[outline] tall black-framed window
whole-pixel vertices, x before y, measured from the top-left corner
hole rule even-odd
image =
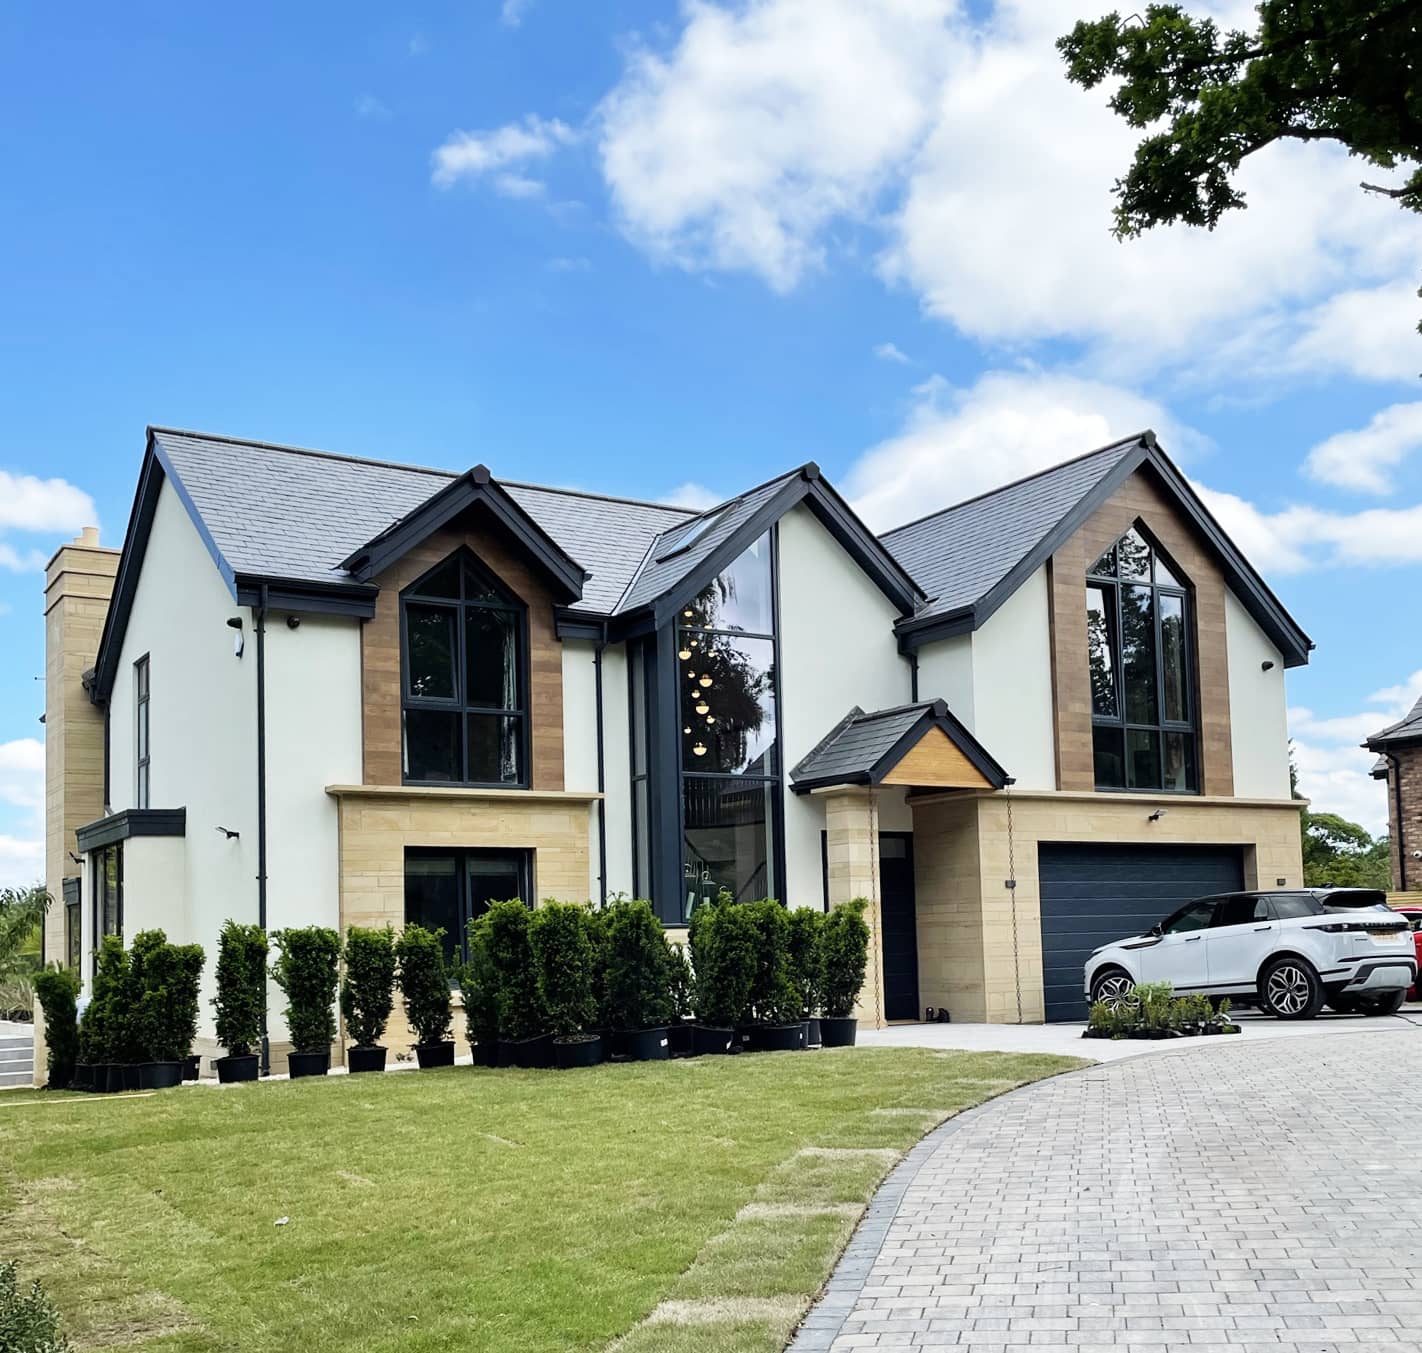
[[[512,788],[527,787],[528,745],[527,689],[528,633],[526,607],[463,548],[407,588],[401,595],[403,774],[406,784],[451,784]]]
[[[1190,590],[1174,567],[1137,527],[1133,527],[1090,567],[1086,582],[1086,618],[1092,710],[1095,783],[1098,789],[1197,793],[1199,783],[1193,629]]]
[[[135,764],[136,768],[135,807],[146,810],[150,805],[150,663],[148,654],[135,661],[134,668],[135,721]]]
[[[115,842],[90,852],[90,860],[94,921],[93,948],[96,962],[100,941],[107,935],[123,936],[123,851],[121,842]]]
[[[655,637],[631,639],[627,643],[628,665],[631,795],[633,846],[633,892],[638,898],[650,898],[654,893],[651,858],[653,833],[653,807],[651,789],[650,711],[654,707]]]
[[[64,913],[64,961],[66,966],[78,972],[81,964],[82,928],[81,881],[79,877],[67,877],[62,880],[62,894]]]
[[[468,958],[467,933],[469,922],[483,914],[493,902],[515,899],[529,902],[532,895],[532,861],[529,851],[515,850],[407,848],[405,858],[405,921],[444,931],[445,956],[450,963],[464,962]]]
[[[754,543],[682,608],[675,621],[677,745],[679,749],[682,889],[677,908],[658,908],[672,924],[686,922],[695,906],[724,890],[740,900],[778,894],[782,769],[779,745],[775,532],[771,530]]]

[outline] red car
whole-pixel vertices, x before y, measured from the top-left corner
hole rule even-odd
[[[1398,912],[1407,919],[1412,931],[1419,965],[1422,965],[1422,907],[1407,906],[1398,908]],[[1418,982],[1408,991],[1408,1000],[1422,1000],[1422,976],[1419,976]]]

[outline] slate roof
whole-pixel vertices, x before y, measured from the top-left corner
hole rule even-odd
[[[339,563],[458,477],[449,472],[217,436],[152,428],[154,446],[171,467],[216,546],[234,572],[305,582],[337,583],[351,581]],[[696,516],[686,509],[501,481],[501,485],[564,551],[591,573],[576,609],[610,613],[645,557],[648,540]]]
[[[1380,755],[1372,766],[1370,773],[1371,777],[1377,779],[1387,779],[1389,771],[1389,764],[1386,757]]]
[[[1365,746],[1374,750],[1381,746],[1417,740],[1422,740],[1422,698],[1419,698],[1407,716],[1368,738]]]
[[[914,621],[945,616],[982,600],[1024,560],[1122,461],[1143,449],[1142,435],[1094,451],[1011,484],[934,513],[883,534],[880,539],[929,596],[928,604],[914,617]]]

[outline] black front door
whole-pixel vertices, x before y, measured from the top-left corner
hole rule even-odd
[[[885,1019],[890,1020],[915,1020],[920,1018],[919,1003],[912,834],[908,833],[880,833],[880,870]]]

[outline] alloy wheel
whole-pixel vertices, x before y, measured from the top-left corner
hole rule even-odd
[[[1309,975],[1298,965],[1290,963],[1279,965],[1269,975],[1266,992],[1269,1003],[1273,1010],[1286,1016],[1298,1015],[1308,1006],[1312,993],[1312,987]]]
[[[1136,1000],[1133,995],[1134,984],[1130,978],[1124,974],[1117,973],[1106,976],[1098,981],[1093,992],[1094,1001],[1103,1002],[1113,1010],[1132,1003]]]

